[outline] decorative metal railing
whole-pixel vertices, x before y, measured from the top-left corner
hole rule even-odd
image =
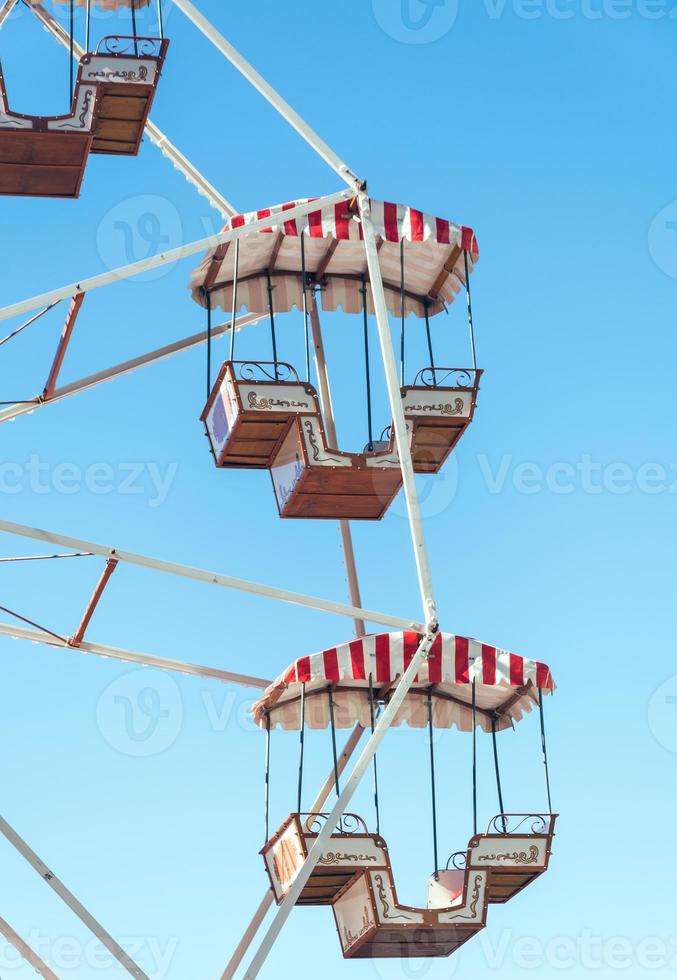
[[[482,371],[478,369],[469,369],[429,366],[420,370],[414,379],[413,386],[417,386],[434,388],[443,387],[471,390],[478,387]]]
[[[122,35],[112,35],[101,38],[96,49],[96,55],[119,55],[133,57],[150,57],[157,58],[161,57],[166,47],[166,42],[159,38],[126,36]]]
[[[464,851],[458,851],[450,856],[446,863],[446,870],[450,870],[450,865],[457,870],[465,870],[467,863],[467,851],[463,850]]]
[[[356,814],[350,813],[344,813],[341,819],[339,832],[345,834],[360,834],[369,835],[368,829],[364,820]],[[299,815],[302,819],[302,823],[305,831],[310,834],[319,834],[325,824],[330,814],[317,812],[318,813],[300,813]]]
[[[301,383],[298,374],[292,365],[286,362],[276,361],[231,361],[237,380],[254,382],[268,380],[282,382],[292,382]]]
[[[530,834],[545,836],[551,832],[553,820],[553,815],[549,814],[498,814],[488,823],[487,834],[499,834],[504,837],[518,834]]]

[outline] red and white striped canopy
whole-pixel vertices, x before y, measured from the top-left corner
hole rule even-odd
[[[113,11],[122,8],[132,9],[132,4],[136,10],[149,6],[151,0],[92,0],[92,6],[105,11]],[[87,4],[87,0],[75,0],[77,7],[85,7]],[[56,3],[63,5],[70,2],[70,0],[55,0]],[[42,0],[35,0],[36,4]],[[30,4],[34,0],[29,0]]]
[[[477,725],[490,732],[494,721],[497,730],[509,728],[536,704],[541,693],[550,694],[555,689],[551,673],[546,665],[472,639],[445,633],[437,636],[429,654],[393,723],[419,728],[428,724],[427,694],[432,693],[434,727],[445,728],[455,726],[464,731],[472,731],[472,682],[475,681]],[[305,723],[309,728],[322,729],[330,725],[329,694],[331,690],[336,728],[347,728],[358,722],[367,728],[370,724],[370,678],[375,700],[385,704],[414,656],[422,637],[416,631],[372,635],[299,659],[280,675],[252,707],[254,718],[259,727],[278,726],[289,731],[301,728],[301,692],[305,684]]]
[[[234,217],[226,225],[224,231],[271,216],[271,227],[241,239],[238,284],[238,307],[253,313],[268,313],[268,273],[274,286],[273,299],[275,312],[288,312],[295,306],[302,309],[301,259],[301,234],[305,245],[305,269],[321,288],[321,301],[323,310],[356,313],[363,311],[363,283],[367,280],[367,308],[373,314],[360,214],[350,200],[319,209],[304,217],[285,222],[284,212],[306,201],[296,201]],[[470,272],[480,254],[473,230],[402,205],[372,201],[372,210],[388,307],[392,315],[401,315],[401,267],[400,244],[404,242],[405,313],[425,316],[425,303],[431,316],[452,302],[465,280],[465,250]],[[207,304],[205,289],[211,294],[212,307],[221,306],[226,312],[232,312],[235,245],[230,243],[211,250],[191,277],[192,296],[203,308]]]

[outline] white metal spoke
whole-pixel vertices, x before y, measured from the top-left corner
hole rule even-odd
[[[133,372],[138,369],[165,359],[182,352],[199,346],[207,342],[207,332],[203,331],[167,345],[109,368],[61,386],[47,399],[25,403],[17,403],[0,411],[0,424],[42,408],[55,402],[90,389],[98,385]],[[263,318],[266,314],[248,314],[236,320],[235,324],[236,330],[257,322]],[[230,323],[212,328],[212,340],[230,332]]]
[[[126,971],[138,980],[149,980],[147,975],[131,958],[113,938],[76,898],[54,873],[50,870],[5,819],[0,816],[0,832],[28,862],[40,876],[92,933],[103,944]]]
[[[265,679],[181,661],[140,652],[130,651],[119,647],[87,641],[82,641],[77,647],[46,632],[0,622],[0,634],[16,639],[24,640],[78,653],[90,654],[102,657],[164,670],[240,686],[262,690],[268,687],[271,682]]]
[[[60,980],[57,976],[13,929],[4,919],[0,918],[0,932],[4,937],[16,950],[25,961],[34,968],[36,972],[46,980]]]
[[[121,562],[225,588],[257,595],[338,615],[353,619],[357,618],[402,630],[423,630],[420,625],[410,620],[278,588],[235,578],[211,571],[170,562],[40,529],[0,519],[0,531],[53,544],[58,544],[75,551],[87,551],[105,558],[114,558]]]
[[[5,2],[0,8],[0,30],[4,24],[9,17],[14,7],[20,0],[5,0]]]
[[[328,438],[332,446],[337,446],[337,437],[328,370],[318,309],[314,295],[310,307],[310,316],[313,344],[314,359],[318,381],[318,389],[323,419]],[[350,598],[353,605],[362,606],[352,535],[349,520],[339,520],[339,526]],[[365,622],[359,619],[354,622],[356,637],[365,635]]]
[[[190,0],[174,0],[174,3],[217,49],[280,114],[315,151],[350,187],[354,193],[362,188],[364,184],[347,165],[305,121],[239,53]]]
[[[221,980],[233,980],[236,972],[274,900],[272,889],[268,889],[226,968]],[[343,750],[337,758],[337,769],[339,776],[343,773],[350,759],[353,755],[364,732],[364,728],[360,724],[356,724]],[[323,786],[312,805],[309,812],[316,813],[321,811],[335,786],[335,776],[333,767]]]
[[[431,628],[425,634],[409,666],[395,689],[389,702],[369,739],[325,823],[309,851],[306,859],[266,932],[258,949],[244,975],[244,980],[250,980],[257,976],[323,852],[329,844],[331,836],[363,777],[377,750],[393,721],[415,679],[417,674],[435,639],[436,624],[431,624]]]
[[[400,387],[390,328],[369,198],[366,194],[361,194],[359,201],[371,287],[395,435],[402,473],[404,490],[424,612],[427,622],[437,621],[437,616],[432,579],[418,497],[406,421],[404,415]]]
[[[168,251],[86,279],[57,288],[45,293],[0,309],[0,321],[26,313],[55,301],[71,297],[77,293],[86,293],[123,280],[129,279],[159,267],[211,249],[219,245],[255,234],[275,224],[276,216],[272,215],[233,229],[215,234],[180,246]],[[339,203],[352,197],[349,189],[300,204],[284,212],[280,219],[286,222]]]

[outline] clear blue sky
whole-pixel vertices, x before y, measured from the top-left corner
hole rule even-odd
[[[673,632],[677,463],[674,449],[677,273],[674,4],[610,0],[404,3],[392,0],[200,2],[207,15],[370,183],[373,196],[412,205],[475,227],[483,253],[473,282],[479,362],[486,372],[476,420],[444,473],[420,483],[442,626],[549,662],[560,688],[548,707],[554,805],[562,815],[550,873],[508,906],[491,908],[487,931],[449,961],[343,963],[330,910],[296,909],[264,972],[264,977],[449,978],[559,976],[673,975],[677,948],[673,888],[677,719]],[[3,813],[117,938],[141,942],[140,961],[153,980],[217,979],[267,885],[261,861],[264,739],[246,721],[250,693],[0,638]],[[205,390],[204,351],[186,354],[8,424],[0,433],[0,512],[7,518],[332,598],[347,597],[335,525],[279,522],[266,474],[216,472],[198,420]],[[136,159],[93,158],[78,202],[2,199],[0,241],[3,305],[197,237],[218,227],[218,217],[150,143]],[[172,41],[153,116],[178,145],[241,210],[335,190],[338,180],[171,7],[165,24]],[[91,639],[272,678],[296,657],[350,638],[350,622],[121,567],[91,625]],[[204,328],[203,314],[187,297],[192,259],[149,281],[118,284],[87,299],[63,373],[68,381]],[[382,821],[403,901],[422,904],[432,860],[425,737],[404,729],[388,736],[381,755]],[[60,977],[82,980],[123,976],[96,958],[87,933],[5,842],[1,840],[0,915],[39,946]],[[23,10],[4,27],[0,47],[10,99],[19,112],[64,112],[67,106],[68,56]],[[0,566],[0,602],[59,632],[72,633],[100,567],[93,558],[55,564]],[[365,605],[418,618],[421,612],[401,498],[382,523],[354,528]],[[361,448],[365,435],[359,320],[336,314],[325,322],[342,447]],[[463,848],[471,832],[470,740],[453,731],[438,739],[441,852]],[[30,396],[42,389],[62,320],[57,310],[0,351],[1,400]],[[507,809],[521,811],[544,807],[536,715],[501,739]],[[296,738],[273,741],[273,825],[295,805]],[[468,357],[462,304],[433,327],[441,361],[463,363]],[[308,737],[308,793],[331,765],[328,734]],[[482,819],[496,812],[488,744],[481,753]],[[300,360],[298,316],[280,326],[281,356]],[[242,354],[268,354],[265,324],[241,339]],[[34,974],[0,949],[0,977],[21,980]],[[41,551],[3,535],[0,556]],[[376,385],[376,419],[390,420],[381,378]],[[368,784],[352,807],[371,819]]]

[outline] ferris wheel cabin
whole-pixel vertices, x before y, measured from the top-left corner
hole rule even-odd
[[[231,312],[231,351],[212,387],[202,417],[216,466],[223,469],[269,469],[281,518],[376,520],[382,518],[402,485],[401,462],[391,424],[377,437],[373,430],[368,318],[375,308],[366,270],[361,220],[349,201],[311,214],[304,219],[284,221],[284,214],[294,203],[233,218],[225,228],[241,228],[270,215],[272,227],[243,236],[210,252],[194,274],[191,285],[194,300],[207,309],[209,334],[213,309],[219,306]],[[399,205],[371,202],[377,221],[378,254],[389,313],[401,319],[401,395],[415,473],[437,474],[473,419],[482,372],[476,366],[469,279],[480,252],[472,230]],[[334,421],[327,418],[328,392],[311,385],[310,345],[318,346],[320,303],[323,310],[359,315],[363,319],[368,424],[363,452],[347,452],[337,448]],[[434,364],[430,319],[448,307],[462,287],[467,291],[472,368],[448,368]],[[269,317],[273,360],[235,361],[235,316],[242,307]],[[299,309],[306,345],[305,377],[301,378],[295,367],[278,359],[277,315]],[[417,371],[411,384],[405,381],[405,322],[410,314],[424,325],[430,364]]]
[[[370,832],[364,818],[345,812],[295,901],[298,906],[331,906],[344,958],[396,958],[449,956],[486,926],[489,907],[511,901],[548,870],[557,819],[551,805],[542,699],[555,689],[548,666],[458,635],[438,634],[426,662],[393,719],[393,725],[429,730],[434,870],[427,880],[427,900],[421,907],[401,903],[388,848],[380,830],[379,780],[376,758],[373,762],[376,832]],[[422,638],[418,633],[372,635],[300,659],[286,669],[251,708],[256,723],[267,732],[266,769],[266,840],[261,852],[275,901],[283,904],[327,820],[326,812],[302,813],[304,743],[308,732],[331,729],[336,793],[340,792],[335,732],[358,725],[373,731],[376,712],[384,708]],[[443,868],[439,863],[434,728],[455,728],[472,735],[472,794],[473,832],[465,848],[452,854]],[[496,734],[513,728],[534,706],[539,709],[548,806],[547,813],[505,813]],[[269,835],[270,735],[276,729],[299,732],[298,810],[290,814],[273,834]],[[478,830],[477,768],[477,731],[492,735],[500,811],[481,834]]]
[[[0,64],[0,195],[15,196],[78,198],[90,154],[134,156],[138,153],[164,62],[169,42],[165,39],[138,36],[135,29],[131,36],[114,35],[103,37],[93,51],[86,50],[80,57],[75,77],[71,76],[71,105],[68,114],[53,116],[35,116],[18,113],[11,107],[4,75]],[[99,0],[99,6],[111,10],[130,5],[122,0]],[[132,0],[132,14],[139,7],[148,5],[149,0]],[[40,19],[48,16],[41,6],[29,3]],[[89,48],[89,25],[90,9],[88,5],[87,24],[87,48]]]

